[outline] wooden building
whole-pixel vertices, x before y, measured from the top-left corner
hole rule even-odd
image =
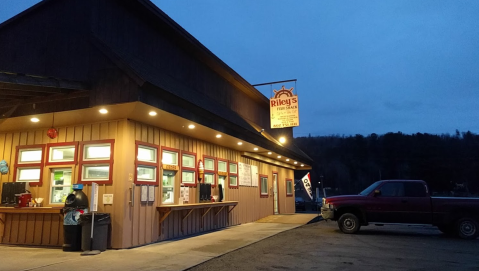
[[[0,242],[6,244],[21,244],[61,246],[63,241],[61,208],[65,197],[71,190],[71,183],[85,183],[84,192],[89,196],[92,181],[99,184],[99,212],[111,214],[111,248],[126,248],[254,221],[269,215],[295,212],[293,174],[296,169],[308,169],[312,163],[311,159],[292,144],[292,128],[269,129],[269,100],[148,0],[45,0],[0,25],[0,161],[5,160],[9,166],[8,173],[0,175],[0,183],[28,181],[33,198],[44,198],[43,208],[22,208],[0,207]],[[223,202],[201,203],[199,183],[211,183],[211,195],[218,196],[220,183],[224,194]],[[288,140],[282,144],[277,140],[283,136]]]

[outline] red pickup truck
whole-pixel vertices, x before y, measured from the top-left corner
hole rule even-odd
[[[455,235],[465,239],[476,239],[479,235],[479,198],[445,197],[431,197],[427,184],[420,180],[383,180],[374,183],[357,195],[346,195],[323,198],[321,211],[323,219],[330,219],[338,222],[339,229],[343,232],[349,234],[358,232],[361,226],[366,226],[370,224],[377,224],[381,225],[390,223],[419,224],[427,224],[437,226],[439,230],[446,234]]]

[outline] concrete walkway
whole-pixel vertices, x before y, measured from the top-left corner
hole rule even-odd
[[[0,271],[27,270],[55,271],[96,270],[183,270],[194,266],[237,249],[241,248],[282,232],[301,226],[316,218],[318,214],[293,214],[269,216],[256,222],[232,227],[184,239],[167,241],[131,249],[115,250],[108,250],[98,255],[90,256],[80,256],[80,252],[64,252],[60,249],[50,249],[0,245]]]

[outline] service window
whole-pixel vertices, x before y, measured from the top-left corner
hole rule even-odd
[[[289,197],[293,196],[293,184],[291,179],[286,179],[286,196]]]
[[[16,150],[17,156],[15,161],[14,178],[15,182],[27,182],[31,185],[42,185],[42,175],[44,164],[44,159],[43,152],[46,145],[31,145],[29,146],[17,146]]]
[[[182,151],[181,178],[181,184],[185,186],[196,186],[196,154],[190,152]]]
[[[47,158],[46,165],[62,165],[77,164],[77,156],[78,142],[68,142],[66,143],[53,143],[47,144]]]
[[[162,155],[162,164],[178,166],[178,152],[173,151],[169,150],[163,150]]]
[[[114,140],[100,140],[81,143],[80,148],[81,152],[79,166],[80,167],[78,183],[88,184],[95,182],[105,184],[112,184],[113,151],[114,147]]]
[[[229,188],[238,188],[238,164],[235,162],[229,162],[229,175],[228,173],[229,179]]]
[[[212,157],[204,156],[204,168],[205,166],[204,173],[204,183],[207,183],[212,185],[212,187],[215,187],[216,185],[216,168],[215,170],[216,159]]]
[[[260,180],[260,196],[263,197],[268,197],[268,176],[266,175],[261,175],[259,176]]]
[[[159,185],[158,174],[158,147],[155,145],[142,142],[136,140],[136,161],[135,161],[137,172],[135,179],[135,184],[152,185]]]
[[[168,171],[164,170],[163,172],[162,183],[162,204],[174,204],[175,202],[175,184],[176,186],[175,178],[176,172],[174,171]]]
[[[51,174],[51,183],[50,204],[64,204],[66,197],[70,194],[72,190],[71,186],[72,186],[72,168],[65,168],[63,169],[52,169]]]

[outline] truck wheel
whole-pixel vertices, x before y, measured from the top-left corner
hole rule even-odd
[[[351,213],[345,213],[339,218],[338,223],[339,228],[343,233],[350,234],[356,233],[359,231],[360,227],[359,220],[357,216]]]
[[[459,237],[463,239],[476,239],[479,235],[479,224],[475,219],[467,217],[465,217],[458,220],[455,225],[456,232]]]

